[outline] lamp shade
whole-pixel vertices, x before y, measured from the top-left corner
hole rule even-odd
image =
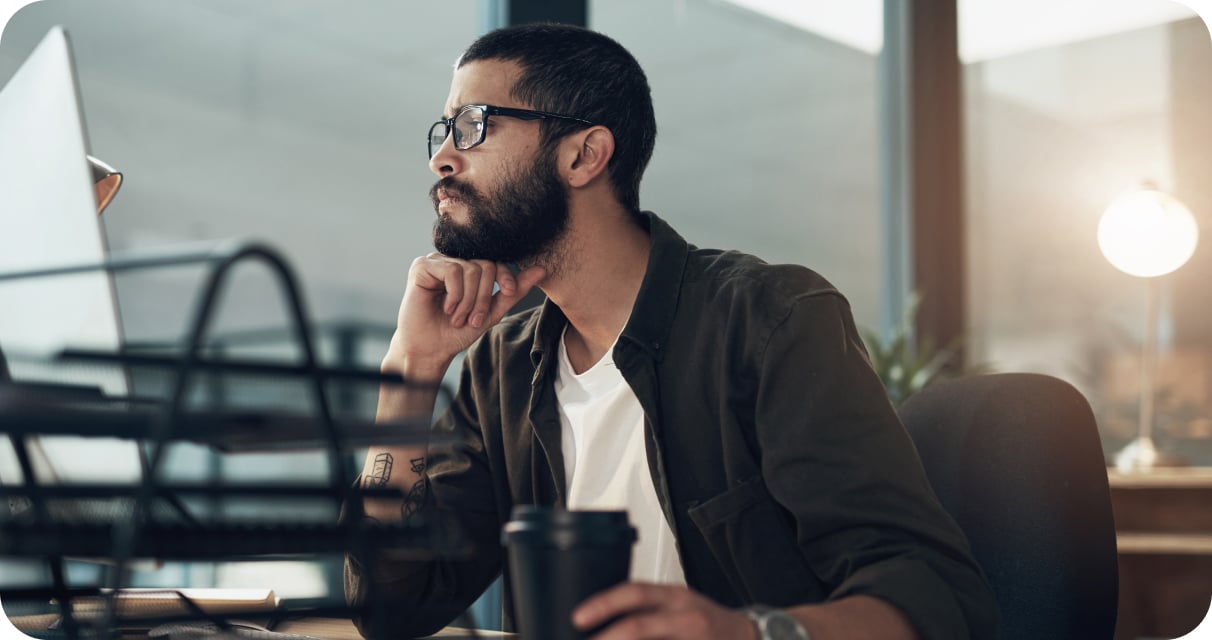
[[[123,181],[123,175],[101,160],[90,155],[85,155],[91,170],[94,183],[94,189],[97,202],[97,214],[101,214],[116,194]]]
[[[1192,256],[1198,241],[1198,226],[1190,211],[1179,201],[1169,194],[1153,189],[1143,189],[1125,193],[1114,200],[1101,217],[1098,227],[1098,242],[1103,255],[1116,268],[1131,275],[1148,278],[1164,275],[1178,269]]]

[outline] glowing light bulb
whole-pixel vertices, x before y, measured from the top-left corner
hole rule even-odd
[[[1114,200],[1104,213],[1098,225],[1098,241],[1102,253],[1113,266],[1128,274],[1141,277],[1155,277],[1169,273],[1184,265],[1194,252],[1198,239],[1198,226],[1190,211],[1174,197],[1161,191],[1146,189],[1126,193]]]

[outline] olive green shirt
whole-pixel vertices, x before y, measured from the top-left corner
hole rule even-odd
[[[694,248],[654,214],[640,214],[652,241],[648,269],[629,320],[612,355],[643,408],[650,473],[673,533],[689,587],[729,607],[756,603],[783,607],[862,594],[879,597],[900,608],[925,639],[993,637],[998,619],[993,598],[960,530],[934,497],[913,447],[870,364],[844,297],[819,275],[801,266],[769,265],[748,254]],[[468,350],[455,399],[435,428],[459,444],[431,448],[428,469],[431,506],[453,515],[479,547],[474,561],[417,562],[384,554],[375,558],[374,585],[393,602],[384,614],[358,620],[364,635],[432,634],[473,601],[507,567],[499,534],[514,504],[563,505],[566,488],[554,380],[560,336],[567,320],[552,302],[505,319]],[[362,603],[368,593],[363,560],[347,558],[346,589],[350,603]],[[505,628],[512,628],[512,597],[506,579]]]

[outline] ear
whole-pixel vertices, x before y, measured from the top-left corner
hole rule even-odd
[[[561,159],[565,168],[564,173],[570,187],[577,188],[585,186],[593,181],[600,175],[605,173],[610,159],[613,155],[615,142],[613,135],[609,129],[599,125],[578,132],[567,137],[561,147]]]

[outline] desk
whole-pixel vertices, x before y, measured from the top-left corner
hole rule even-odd
[[[1116,640],[1134,640],[1139,637],[1180,637],[1191,631],[1204,617],[1212,600],[1212,468],[1161,468],[1147,473],[1121,474],[1114,470],[1108,472],[1116,528],[1119,557],[1120,593]]]
[[[349,620],[324,618],[287,620],[277,626],[276,631],[307,635],[326,640],[362,640],[361,636]],[[449,627],[430,637],[448,640],[470,640],[474,638],[498,639],[511,638],[516,640],[518,636],[514,634],[492,631],[478,631],[473,633],[466,629]],[[57,614],[38,615],[14,617],[10,620],[19,630],[33,632],[46,629],[47,625],[59,618]],[[143,635],[124,634],[124,637],[137,638]]]
[[[296,633],[313,636],[327,640],[363,640],[350,620],[336,619],[318,619],[287,620],[274,629],[278,631]],[[466,629],[448,627],[430,638],[441,638],[449,640],[470,640],[474,638],[519,638],[516,634],[493,631],[480,631],[472,632]]]

